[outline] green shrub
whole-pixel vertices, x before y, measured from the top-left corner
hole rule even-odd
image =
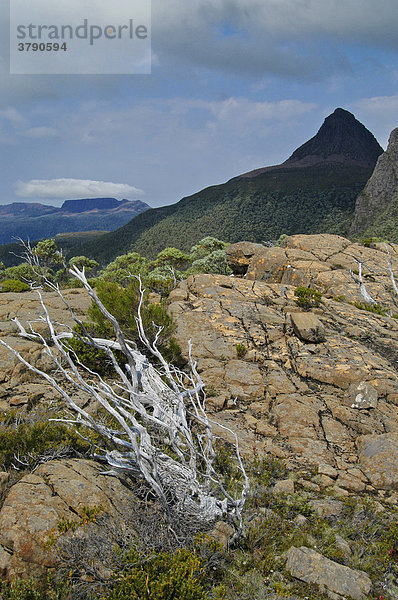
[[[206,579],[206,573],[201,560],[193,551],[186,549],[179,549],[173,554],[162,552],[157,553],[142,561],[136,549],[132,549],[122,556],[122,569],[115,573],[116,582],[112,591],[109,596],[109,600],[205,600],[209,597],[205,591]]]
[[[376,314],[383,316],[386,316],[386,312],[382,307],[382,306],[378,304],[374,304],[358,302],[353,302],[353,305],[357,308],[361,310],[363,310]]]
[[[295,301],[297,305],[305,310],[309,310],[320,305],[322,296],[321,292],[317,290],[302,286],[300,286],[295,289],[294,294],[296,297]]]
[[[139,282],[135,279],[125,288],[114,282],[101,282],[97,288],[97,294],[104,305],[115,317],[127,338],[136,342],[141,349],[145,350],[137,331],[136,317],[140,300]],[[146,293],[141,310],[143,323],[146,334],[150,340],[154,340],[160,326],[162,330],[158,337],[158,347],[167,361],[177,364],[183,364],[180,347],[172,336],[174,324],[164,305],[158,304],[151,304]],[[76,353],[81,362],[94,370],[103,369],[104,374],[112,372],[113,368],[106,353],[97,350],[76,336],[72,341],[68,342]],[[91,325],[87,325],[89,332],[92,336],[111,338],[115,336],[111,324],[101,312],[97,305],[93,302],[88,311],[88,316],[91,320]],[[121,353],[115,353],[116,357],[120,357],[121,365],[125,362]]]
[[[87,333],[94,337],[98,334],[94,326],[90,323],[83,322],[84,330],[82,326],[77,325],[73,328],[74,336],[72,339],[68,339],[65,343],[65,347],[72,350],[76,355],[79,361],[86,367],[102,376],[109,376],[114,375],[115,371],[111,360],[108,356],[105,351],[99,349],[91,345],[83,339]],[[115,356],[121,366],[125,363],[122,352],[114,351]]]
[[[191,273],[210,273],[228,275],[232,274],[232,271],[229,266],[226,259],[226,254],[224,249],[220,249],[212,252],[206,256],[202,258],[195,260],[192,264],[192,268],[188,271]]]
[[[368,248],[374,248],[376,244],[382,241],[382,238],[376,237],[368,237],[363,240],[363,246],[367,247]]]
[[[155,263],[156,267],[167,265],[174,268],[181,269],[187,268],[190,262],[190,258],[188,254],[176,248],[172,247],[167,247],[158,254]]]
[[[184,280],[184,274],[180,271],[167,265],[161,265],[150,271],[144,279],[145,286],[146,286],[152,291],[158,293],[163,297],[167,296],[176,286],[178,281]]]
[[[0,426],[0,464],[5,471],[15,462],[15,456],[19,457],[26,464],[27,468],[33,467],[38,457],[43,454],[58,447],[68,448],[80,453],[84,453],[90,451],[90,443],[84,440],[71,428],[61,423],[46,421],[33,424],[24,423],[15,428],[5,427]]]
[[[49,580],[45,590],[38,589],[37,581],[33,580],[21,580],[17,579],[11,583],[4,580],[0,580],[0,596],[1,600],[66,600],[71,597],[68,593],[67,588],[63,583],[55,583]]]
[[[99,273],[98,281],[108,281],[118,283],[123,285],[131,281],[132,276],[140,274],[143,275],[147,273],[150,263],[147,259],[136,252],[131,252],[117,257],[115,260],[108,264],[106,268]]]
[[[237,343],[235,347],[238,358],[242,358],[246,355],[247,351],[247,347],[243,344],[239,343]]]
[[[4,279],[14,279],[19,280],[24,282],[29,281],[37,281],[44,272],[44,269],[40,268],[36,268],[37,274],[34,273],[31,267],[28,263],[21,263],[21,264],[7,268],[4,273]]]
[[[2,281],[0,285],[0,291],[3,292],[15,292],[19,293],[23,292],[28,291],[30,290],[30,286],[24,282],[21,281],[16,279],[7,279],[3,281]]]
[[[211,236],[207,236],[201,240],[195,245],[191,248],[190,253],[190,260],[193,262],[204,258],[208,256],[214,252],[219,250],[224,251],[229,245],[229,244]]]

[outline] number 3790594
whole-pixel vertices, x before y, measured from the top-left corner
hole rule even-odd
[[[18,51],[22,52],[26,51],[41,52],[49,52],[56,51],[54,52],[63,51],[67,51],[67,44],[65,43],[59,44],[61,43],[18,43]]]

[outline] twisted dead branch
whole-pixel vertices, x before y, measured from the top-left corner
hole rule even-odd
[[[68,342],[75,334],[69,326],[52,322],[41,287],[35,288],[41,303],[43,314],[40,321],[45,323],[50,334],[47,339],[35,330],[33,322],[29,324],[29,331],[15,318],[20,336],[40,342],[56,368],[55,377],[31,364],[14,349],[0,339],[0,343],[7,348],[29,369],[47,381],[63,397],[71,418],[59,419],[78,429],[83,426],[99,434],[100,438],[113,446],[112,450],[102,447],[95,457],[105,462],[110,469],[103,474],[114,475],[125,473],[144,480],[161,500],[168,514],[189,519],[195,518],[206,523],[228,516],[235,522],[237,538],[242,529],[242,514],[249,489],[249,483],[240,454],[237,436],[228,430],[234,437],[237,466],[241,474],[239,492],[235,495],[226,488],[216,467],[215,439],[212,422],[206,412],[206,401],[204,385],[192,356],[192,346],[189,342],[189,369],[183,372],[165,360],[157,345],[162,328],[158,327],[154,342],[150,341],[144,329],[141,311],[145,292],[140,279],[140,301],[136,319],[138,332],[141,342],[159,366],[155,368],[144,354],[138,351],[135,343],[126,339],[118,322],[103,304],[87,280],[84,270],[75,266],[69,271],[84,287],[101,312],[112,324],[115,340],[109,340],[92,337],[78,318],[58,287],[40,274],[42,283],[57,293],[82,333],[79,338],[93,348],[103,351],[111,362],[117,379],[110,381],[81,363]],[[84,393],[99,404],[108,417],[106,421],[94,416],[77,404],[70,389]],[[37,258],[27,246],[25,256],[33,270],[38,267]],[[116,358],[115,351],[121,351],[125,364],[124,369]]]

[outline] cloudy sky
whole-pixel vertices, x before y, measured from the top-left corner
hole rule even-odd
[[[103,196],[144,200],[153,207],[172,203],[209,185],[215,184],[252,169],[282,162],[300,145],[315,134],[326,116],[339,106],[351,111],[374,133],[385,148],[390,131],[398,125],[398,2],[394,0],[212,0],[152,0],[152,39],[153,63],[151,75],[9,75],[9,0],[0,0],[0,158],[2,181],[0,203],[35,201],[58,205],[67,198]],[[81,7],[86,1],[102,3],[106,0],[80,0]]]

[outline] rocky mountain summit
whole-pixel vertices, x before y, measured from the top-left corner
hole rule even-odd
[[[288,159],[280,165],[252,171],[240,177],[255,177],[264,172],[285,168],[308,167],[319,163],[328,164],[344,163],[346,165],[352,165],[373,168],[378,158],[384,151],[371,132],[348,111],[337,107],[334,112],[327,117],[315,136],[294,151]]]
[[[341,108],[337,108],[332,114],[327,117],[316,135],[293,153],[291,157],[283,164],[288,165],[303,165],[322,161],[335,162],[355,163],[364,166],[373,167],[383,150],[372,133],[349,112]]]
[[[393,241],[398,241],[398,228],[397,224],[398,208],[398,129],[394,129],[391,133],[387,150],[379,157],[374,171],[365,188],[357,199],[351,234],[355,235],[362,233],[372,236],[380,236]]]
[[[381,513],[396,510],[398,499],[398,389],[397,372],[398,350],[398,307],[388,266],[398,275],[398,245],[364,247],[337,235],[287,236],[282,246],[268,247],[243,241],[228,247],[228,260],[235,276],[200,274],[180,283],[169,295],[169,310],[176,324],[176,338],[184,352],[190,339],[207,392],[207,408],[216,422],[237,432],[243,455],[283,459],[288,472],[267,491],[271,498],[300,497],[328,527],[334,527],[347,506],[369,496]],[[53,555],[39,551],[61,518],[80,519],[87,498],[106,507],[114,517],[118,518],[116,497],[125,502],[125,487],[98,475],[95,463],[77,459],[52,460],[18,481],[12,473],[0,473],[3,504],[0,513],[0,572],[5,576],[26,575],[41,576],[57,563]],[[315,541],[293,545],[284,558],[286,572],[298,580],[324,586],[332,598],[371,598],[372,579],[359,567],[352,542],[339,538],[337,560],[325,557]],[[54,391],[1,348],[0,409],[5,414],[16,409],[27,415],[37,403],[47,406],[54,401]],[[32,291],[22,295],[0,293],[0,335],[38,366],[50,369],[38,343],[18,337],[9,319],[16,315],[23,323],[39,314],[40,307]],[[67,290],[67,299],[81,316],[86,312],[89,302],[81,290]],[[56,296],[46,292],[46,300],[57,321],[68,321]],[[364,303],[359,284],[359,262],[367,292],[377,301],[376,309]],[[388,580],[386,598],[397,598],[394,580]],[[306,517],[300,514],[295,527],[305,529]],[[303,297],[299,288],[320,292]],[[228,439],[227,430],[216,427],[216,433]]]

